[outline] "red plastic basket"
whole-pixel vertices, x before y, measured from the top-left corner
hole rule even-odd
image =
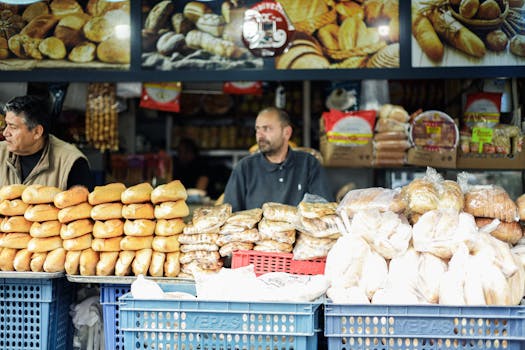
[[[303,275],[309,275],[324,274],[326,258],[322,258],[311,260],[293,260],[293,253],[275,253],[247,250],[233,251],[231,267],[233,268],[237,268],[253,264],[256,275],[258,276],[265,273],[272,272],[284,272]]]

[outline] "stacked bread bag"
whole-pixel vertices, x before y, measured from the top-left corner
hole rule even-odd
[[[219,252],[219,247],[217,243],[219,236],[220,229],[233,212],[230,204],[223,204],[218,206],[208,207],[199,207],[194,211],[192,221],[183,229],[183,234],[179,236],[181,255],[180,254],[181,272],[178,277],[186,277],[193,278],[196,271],[203,272],[217,272],[223,265]]]
[[[63,240],[63,247],[66,252],[64,267],[65,271],[69,274],[79,274],[80,257],[83,251],[91,248],[93,237],[93,222],[91,218],[91,212],[92,206],[88,202],[88,197],[89,193],[88,189],[82,186],[75,186],[67,190],[59,193],[54,197],[54,204],[59,209],[58,216],[58,221],[42,223],[40,227],[42,229],[47,225],[52,225],[59,224],[60,232],[60,236]],[[34,226],[31,231],[35,231]],[[37,225],[34,222],[33,226]]]
[[[223,257],[231,256],[234,251],[239,250],[252,250],[254,246],[254,243],[260,240],[260,236],[257,227],[262,217],[262,209],[257,208],[240,211],[234,213],[227,219],[225,223],[220,229],[217,244],[220,248],[218,253]]]
[[[257,251],[289,253],[293,251],[293,245],[296,239],[296,228],[298,220],[297,207],[273,202],[268,202],[263,204],[262,208],[263,212],[263,217],[258,226],[259,232],[261,239],[255,243],[253,250]]]
[[[189,215],[189,209],[186,203],[187,195],[186,189],[179,180],[174,180],[169,183],[157,186],[151,193],[151,201],[155,205],[154,212],[154,216],[156,220],[155,235],[152,242],[153,251],[149,272],[151,276],[177,277],[180,273],[180,249],[179,238],[185,226],[183,218]]]
[[[378,113],[378,117],[375,128],[376,132],[373,139],[374,151],[374,166],[403,166],[406,162],[406,155],[407,151],[410,147],[410,143],[408,137],[409,121],[410,117],[406,110],[401,106],[388,104],[384,104],[380,109]]]

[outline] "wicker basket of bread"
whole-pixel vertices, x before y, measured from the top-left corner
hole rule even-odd
[[[489,0],[481,3],[475,0],[463,0],[457,5],[451,4],[458,1],[450,1],[451,5],[451,14],[459,21],[472,30],[483,31],[497,29],[502,25],[509,12],[509,4],[507,0],[502,0],[498,1],[494,0]]]

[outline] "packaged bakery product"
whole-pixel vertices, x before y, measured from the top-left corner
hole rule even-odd
[[[337,203],[333,202],[322,203],[301,201],[298,206],[298,213],[301,217],[313,219],[322,217],[328,215],[332,215],[336,214]]]
[[[226,220],[226,224],[234,225],[239,227],[248,228],[253,228],[261,220],[263,212],[261,208],[252,208],[254,209],[240,211],[232,213],[230,217]]]
[[[299,234],[296,241],[293,249],[294,259],[297,260],[311,260],[326,257],[331,247],[335,244],[336,240],[327,238],[317,238],[310,236],[306,234]]]
[[[200,243],[196,244],[185,244],[180,246],[180,251],[184,253],[190,252],[193,251],[217,251],[220,249],[219,248],[216,244],[212,243]]]
[[[223,246],[229,243],[237,242],[254,243],[261,240],[261,236],[256,228],[252,228],[254,229],[249,229],[238,232],[226,234],[220,234],[216,240],[216,244],[222,247]]]
[[[208,207],[201,207],[197,208],[194,212],[192,221],[193,225],[197,230],[201,230],[201,233],[206,231],[213,227],[219,227],[224,224],[231,214],[232,213],[232,209],[230,204],[223,204],[218,206]]]
[[[459,139],[459,132],[457,126],[452,118],[448,115],[440,111],[430,110],[421,113],[414,118],[409,133],[410,139],[412,143],[417,148],[430,151],[452,150],[457,146]]]
[[[372,187],[370,188],[350,190],[343,198],[339,204],[338,209],[338,213],[345,212],[350,219],[357,211],[367,209],[375,208],[382,212],[389,211],[400,213],[404,211],[406,207],[406,202],[403,198],[399,189],[390,189],[378,187]]]
[[[422,214],[431,210],[437,209],[439,201],[439,195],[434,183],[424,178],[422,179],[415,179],[412,181],[402,189],[403,195],[407,202],[407,208],[410,213],[417,213]]]
[[[220,255],[217,250],[213,251],[195,251],[181,252],[180,257],[180,263],[185,264],[189,263],[194,260],[196,260],[205,263],[217,263],[220,259]]]
[[[185,234],[179,235],[178,238],[179,243],[184,244],[199,244],[203,243],[210,244],[216,244],[220,234],[214,233],[211,234],[190,234],[192,235]]]
[[[326,215],[319,218],[314,218],[300,217],[300,224],[297,228],[299,231],[308,233],[309,235],[314,237],[321,238],[328,237],[342,232],[342,222],[341,218],[337,215]]]
[[[293,248],[293,245],[288,243],[279,242],[274,240],[268,239],[263,239],[263,240],[256,242],[255,246],[254,246],[253,250],[258,251],[268,252],[287,253],[292,252]]]
[[[465,202],[464,211],[471,214],[476,217],[496,218],[505,222],[510,222],[519,221],[519,217],[518,208],[514,202],[509,196],[507,192],[501,186],[493,185],[473,185],[475,186],[470,186],[465,194]]]
[[[517,243],[523,236],[523,231],[521,226],[519,222],[500,222],[495,228],[495,229],[489,232],[492,236],[500,240],[508,243],[513,245]],[[475,218],[476,224],[479,228],[481,228],[492,223],[494,219],[488,218],[481,218],[477,217],[479,218]]]
[[[296,226],[294,222],[282,221],[276,221],[268,219],[265,217],[259,222],[258,227],[259,231],[269,232],[270,235],[272,231],[273,232],[277,232],[290,231],[294,231]]]
[[[254,246],[254,244],[250,242],[231,242],[224,244],[219,250],[219,254],[223,257],[230,256],[232,255],[234,251],[243,250],[252,250]]]
[[[262,209],[264,218],[275,221],[292,222],[297,222],[297,207],[289,205],[271,202],[263,203]]]

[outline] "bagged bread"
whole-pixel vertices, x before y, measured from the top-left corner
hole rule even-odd
[[[266,235],[271,235],[272,232],[277,232],[294,231],[296,226],[294,223],[285,221],[277,221],[268,219],[265,217],[259,222],[258,227],[259,231],[264,231]]]
[[[226,234],[220,234],[217,239],[215,243],[221,247],[229,243],[239,242],[250,243],[254,243],[262,239],[256,227],[252,229],[244,230],[243,231]]]
[[[196,209],[193,214],[192,222],[195,229],[200,233],[208,232],[212,228],[219,227],[224,224],[232,212],[231,205],[229,204],[222,204],[222,205],[210,207],[200,207]]]
[[[400,213],[404,211],[406,207],[406,202],[402,197],[399,190],[376,187],[359,189],[349,191],[343,198],[339,204],[338,209],[338,213],[345,212],[349,218],[352,218],[357,211],[365,209],[370,209],[375,208],[382,212],[389,211]]]
[[[312,236],[320,238],[328,237],[333,235],[342,232],[342,223],[341,218],[337,215],[327,215],[317,218],[309,218],[301,216],[300,219],[300,226],[296,227],[302,232],[305,232]]]
[[[305,218],[313,219],[320,218],[327,215],[336,215],[337,203],[333,202],[323,203],[316,203],[303,201],[298,204],[298,214]]]
[[[438,205],[438,209],[452,209],[458,211],[462,211],[464,206],[464,195],[458,183],[454,181],[449,180],[445,180],[439,184],[438,189],[439,196]]]
[[[89,192],[87,188],[83,186],[78,185],[74,186],[67,190],[59,193],[55,195],[54,200],[54,205],[60,209],[79,204],[85,202],[87,202],[88,198]]]
[[[464,211],[469,213],[476,217],[481,217],[496,218],[505,222],[511,222],[519,220],[518,208],[509,196],[507,192],[501,187],[496,185],[477,185],[475,186],[470,186],[465,194],[465,204]]]
[[[289,222],[293,223],[297,222],[297,215],[298,211],[297,207],[278,203],[271,202],[267,202],[262,205],[263,214],[264,218],[266,218],[270,220],[277,221]]]
[[[331,247],[335,244],[336,240],[331,239],[327,238],[318,238],[310,236],[306,234],[299,234],[296,241],[293,249],[294,259],[297,260],[310,260],[319,258],[326,257]]]
[[[513,245],[517,243],[523,236],[522,228],[519,222],[500,222],[495,229],[489,232],[493,237],[497,238],[502,241],[506,242]],[[487,218],[475,218],[476,223],[477,227],[481,228],[492,223],[495,219]]]
[[[263,239],[263,240],[256,242],[255,246],[254,246],[253,250],[257,251],[272,252],[280,252],[287,253],[292,252],[293,249],[293,245],[288,243],[284,243],[269,239]]]
[[[153,190],[153,188],[149,182],[143,182],[145,183],[138,184],[130,187],[123,191],[121,195],[121,199],[122,203],[126,204],[139,203],[149,202],[151,198],[151,193]]]
[[[233,225],[235,226],[249,229],[254,227],[262,218],[262,209],[258,208],[254,208],[254,209],[239,211],[232,214],[226,221],[226,225]]]
[[[232,255],[234,251],[243,250],[252,250],[254,246],[254,244],[250,242],[243,242],[233,241],[235,242],[230,242],[225,244],[221,246],[219,250],[219,254],[223,257],[230,256]]]
[[[30,205],[26,203],[24,203],[21,199],[17,199],[7,200],[7,199],[0,202],[0,215],[9,216],[24,216],[24,214],[26,210]]]
[[[178,180],[174,180],[166,184],[160,185],[155,188],[151,193],[151,202],[154,204],[170,201],[187,200],[187,195],[186,190],[182,183]]]
[[[193,250],[195,251],[181,252],[180,257],[180,263],[185,264],[189,263],[194,260],[204,263],[216,263],[220,260],[220,256],[218,251],[197,251]]]
[[[439,196],[437,190],[432,182],[425,179],[415,179],[402,189],[403,194],[406,199],[408,212],[411,213],[417,213],[422,214],[432,210],[437,209],[439,201]]]
[[[211,243],[198,243],[196,244],[186,244],[180,245],[180,251],[184,253],[185,253],[193,251],[218,251],[219,247],[215,244]]]
[[[199,244],[203,243],[210,244],[217,244],[217,241],[219,237],[219,234],[213,233],[211,234],[198,234],[188,235],[184,234],[177,236],[178,240],[180,244]]]

